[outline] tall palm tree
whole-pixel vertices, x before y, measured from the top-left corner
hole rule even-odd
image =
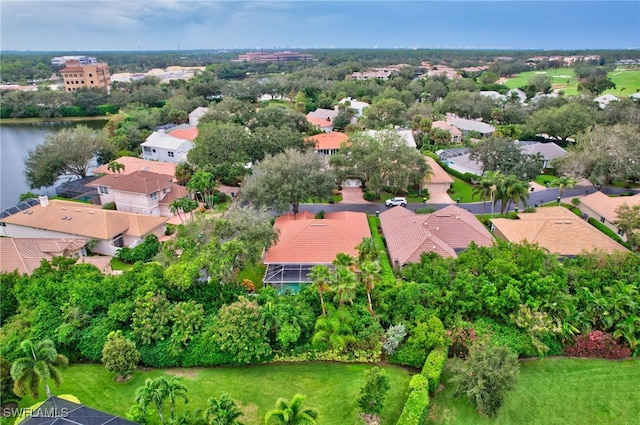
[[[39,396],[39,384],[43,383],[47,397],[51,397],[51,392],[47,381],[52,380],[57,387],[62,383],[62,377],[59,367],[64,366],[68,364],[68,360],[65,356],[58,354],[52,341],[50,340],[43,340],[34,345],[31,340],[24,340],[20,346],[26,356],[16,360],[11,367],[10,374],[14,381],[14,390],[15,394],[21,397],[27,392],[36,400]]]
[[[484,174],[479,184],[472,188],[472,196],[479,195],[479,199],[484,202],[487,198],[491,200],[492,206],[491,214],[493,215],[495,205],[497,202],[497,194],[498,188],[505,176],[498,171],[486,171]]]
[[[563,194],[565,190],[566,189],[572,189],[577,185],[578,181],[575,179],[571,177],[567,176],[562,176],[557,179],[553,181],[552,180],[552,185],[557,186],[558,186],[559,194],[561,198]]]
[[[167,424],[164,415],[164,403],[166,399],[166,393],[159,379],[154,380],[147,378],[144,385],[136,389],[135,394],[135,401],[140,407],[145,416],[149,405],[152,404],[155,406],[158,413],[163,424]]]
[[[318,410],[311,408],[304,408],[303,403],[306,398],[307,397],[301,394],[296,394],[291,400],[291,402],[283,398],[279,398],[276,402],[275,409],[267,412],[265,419],[265,425],[314,425],[318,416]]]
[[[198,408],[191,412],[188,411],[179,416],[172,424],[179,425],[208,425],[209,423],[203,416],[201,409]]]
[[[329,267],[322,265],[317,265],[312,267],[308,275],[308,276],[312,281],[312,287],[316,288],[320,297],[322,313],[323,316],[326,316],[326,311],[324,301],[323,293],[330,289],[329,283],[330,284],[332,276]]]
[[[209,425],[241,425],[243,424],[236,419],[244,415],[238,408],[233,399],[225,391],[219,399],[209,398],[208,401],[208,405],[203,417],[207,419]]]
[[[176,199],[170,203],[172,204],[169,205],[170,212],[175,215],[177,214],[179,217],[181,221],[181,223],[184,223],[184,221],[181,214],[183,204],[181,201],[181,197],[180,199]]]
[[[185,404],[188,404],[187,389],[182,382],[180,378],[176,376],[172,376],[169,380],[163,377],[159,378],[161,388],[164,393],[165,397],[169,399],[170,413],[170,419],[174,420],[175,403],[177,398],[182,398]]]
[[[352,305],[356,294],[357,282],[355,273],[349,268],[343,265],[337,265],[331,280],[331,286],[335,292],[334,301],[338,301],[341,309],[344,305],[344,301],[348,301]]]
[[[356,262],[355,258],[352,256],[348,254],[344,253],[338,253],[333,263],[336,266],[343,266],[352,270],[355,268]]]
[[[363,238],[362,241],[355,247],[358,251],[358,256],[357,260],[358,264],[362,264],[366,261],[379,261],[382,254],[382,250],[378,246],[377,241],[373,238]]]
[[[318,318],[314,327],[315,332],[311,343],[315,345],[320,345],[324,343],[328,344],[332,350],[339,352],[344,351],[348,344],[355,342],[352,325],[353,319],[349,313],[343,309],[336,310],[332,306],[332,311],[325,317]]]
[[[369,309],[370,314],[373,316],[374,314],[371,297],[371,293],[376,284],[381,280],[380,271],[381,271],[381,267],[378,261],[366,261],[360,265],[360,274],[359,274],[361,282],[364,284],[367,294]]]
[[[510,175],[505,179],[503,188],[504,192],[503,205],[500,206],[503,207],[506,200],[508,203],[506,210],[508,211],[513,203],[516,207],[522,202],[526,207],[529,194],[529,187],[528,183],[517,179],[516,177]]]

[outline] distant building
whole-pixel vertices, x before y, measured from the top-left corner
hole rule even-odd
[[[69,61],[78,61],[81,65],[94,64],[99,63],[95,57],[85,56],[61,56],[59,57],[55,57],[51,59],[52,66],[57,67],[61,67],[65,65]]]
[[[309,138],[310,141],[314,142],[315,147],[314,148],[315,152],[324,155],[332,155],[338,152],[342,143],[347,142],[348,138],[346,134],[339,132],[329,132],[316,135]]]
[[[209,108],[200,106],[195,109],[189,113],[189,125],[194,126],[192,127],[197,127],[202,116],[204,116],[208,111],[209,113]]]
[[[82,88],[101,88],[109,90],[111,82],[108,64],[103,62],[101,63],[82,64],[76,60],[68,60],[65,67],[60,72],[63,78],[66,91],[70,92],[74,92]]]
[[[191,127],[187,125],[182,125],[173,128],[167,132],[163,130],[153,132],[141,145],[143,150],[142,155],[143,159],[153,161],[159,161],[175,163],[185,162],[188,151],[194,147],[193,141],[197,136],[197,127]]]
[[[303,54],[298,52],[286,51],[279,52],[248,52],[244,54],[240,54],[237,59],[232,60],[232,62],[254,61],[257,62],[270,62],[274,63],[278,62],[299,61],[310,61],[314,60],[313,55],[309,54]]]
[[[432,128],[434,128],[449,132],[451,136],[451,143],[462,143],[462,132],[458,128],[453,126],[445,121],[434,121],[432,124]]]

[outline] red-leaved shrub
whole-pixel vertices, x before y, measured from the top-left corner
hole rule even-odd
[[[611,359],[618,359],[630,357],[631,353],[630,349],[614,340],[611,335],[598,330],[594,330],[585,335],[574,337],[572,342],[569,346],[565,347],[565,354],[569,356],[582,357],[587,357]]]

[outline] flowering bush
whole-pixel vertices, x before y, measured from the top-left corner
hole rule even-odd
[[[588,357],[612,359],[618,359],[630,357],[631,353],[630,349],[624,346],[613,339],[611,335],[598,330],[595,330],[586,335],[574,336],[573,343],[565,348],[565,354],[569,356],[582,357]]]

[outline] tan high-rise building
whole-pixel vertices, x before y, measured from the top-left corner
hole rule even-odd
[[[89,88],[96,87],[103,88],[108,90],[111,82],[108,64],[104,62],[88,64],[83,65],[77,60],[66,61],[66,67],[60,71],[63,78],[66,91],[73,92],[81,88]]]

